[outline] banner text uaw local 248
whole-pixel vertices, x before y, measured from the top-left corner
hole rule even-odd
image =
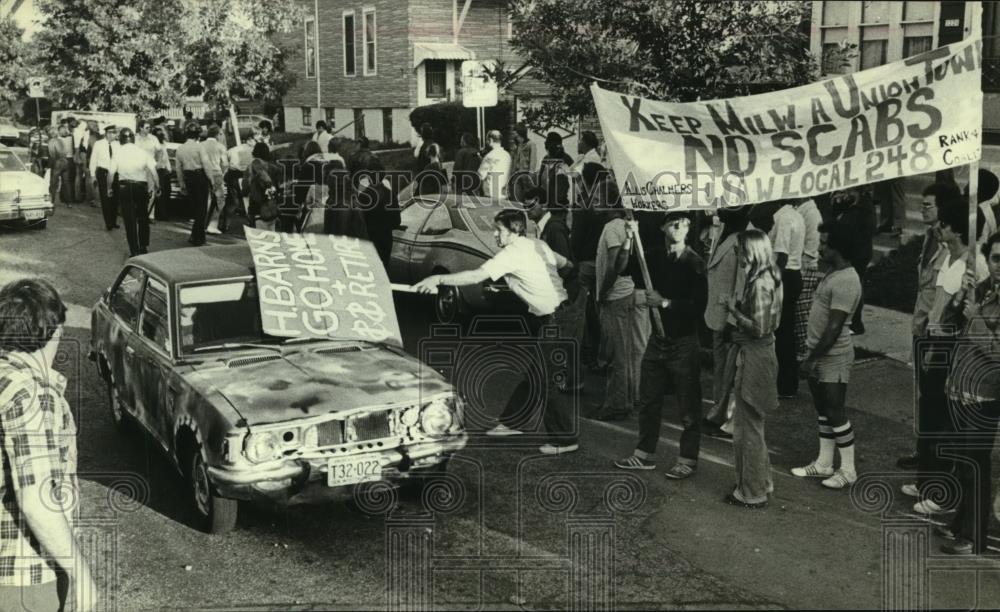
[[[971,39],[880,67],[782,91],[734,99],[686,103],[661,102],[608,91],[593,85],[592,92],[608,149],[609,158],[626,205],[638,209],[708,209],[815,195],[840,189],[959,166],[978,160],[981,154],[982,98],[981,84],[982,40]]]

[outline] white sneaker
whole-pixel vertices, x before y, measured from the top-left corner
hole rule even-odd
[[[842,469],[837,469],[832,476],[822,481],[821,484],[825,487],[832,489],[842,489],[854,484],[857,479],[856,473],[852,472],[848,472]]]
[[[920,499],[920,494],[917,485],[912,483],[902,485],[901,491],[904,495],[915,498]]]
[[[563,446],[558,446],[551,444],[545,444],[539,449],[542,454],[551,455],[556,455],[569,453],[577,451],[579,448],[579,444],[574,444]]]
[[[832,466],[822,466],[815,461],[806,466],[792,468],[790,471],[792,475],[802,478],[811,477],[824,477],[824,478],[833,476],[834,470]]]
[[[918,502],[913,506],[913,511],[919,514],[927,515],[944,513],[946,511],[933,501],[924,499]]]
[[[486,436],[497,437],[501,437],[517,435],[521,435],[525,432],[510,428],[502,424],[498,424],[497,426],[485,432]]]
[[[215,235],[221,235],[222,233],[215,224],[212,224],[207,227],[205,231],[206,234]]]

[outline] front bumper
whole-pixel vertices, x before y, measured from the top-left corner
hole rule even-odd
[[[53,216],[54,208],[51,204],[30,206],[20,206],[16,205],[0,208],[0,221],[12,221],[16,220],[27,221],[39,221]]]
[[[425,468],[435,466],[455,452],[466,446],[468,438],[465,433],[436,440],[420,441],[388,449],[348,455],[337,453],[317,451],[262,469],[228,469],[224,467],[209,467],[209,475],[219,495],[230,498],[243,499],[267,498],[273,501],[288,501],[310,485],[320,485],[326,489],[326,476],[328,461],[333,458],[349,456],[363,458],[379,458],[382,469],[382,480],[391,482],[405,479]],[[330,493],[349,493],[353,485],[331,488]]]

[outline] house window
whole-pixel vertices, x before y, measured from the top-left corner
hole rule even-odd
[[[424,62],[425,70],[426,92],[426,98],[442,98],[446,97],[446,60],[427,60]]]
[[[335,129],[335,109],[331,107],[327,107],[324,109],[325,121],[331,132]]]
[[[355,134],[355,137],[358,138],[366,136],[365,132],[364,113],[362,109],[355,108],[353,110]]]
[[[934,15],[934,6],[935,2],[931,1],[913,1],[909,0],[904,2],[903,17],[903,21],[933,21]]]
[[[888,30],[886,26],[861,27],[860,64],[860,69],[863,70],[873,68],[885,64],[887,60],[888,40]]]
[[[356,72],[355,30],[355,15],[354,11],[345,11],[343,14],[343,38],[344,60],[344,72],[345,76],[354,76]]]
[[[903,57],[909,57],[929,51],[932,47],[933,36],[906,36],[903,41]]]
[[[862,24],[884,24],[889,22],[890,3],[884,0],[865,0],[862,5]]]
[[[843,72],[845,68],[849,67],[850,63],[843,49],[842,45],[846,42],[847,34],[847,29],[840,27],[822,28],[822,68],[823,74],[838,74]]]
[[[312,127],[312,109],[309,107],[301,107],[302,121],[302,126]]]
[[[377,72],[377,42],[376,17],[374,8],[368,8],[363,10],[363,49],[364,75],[375,75]]]
[[[848,20],[849,2],[827,0],[823,2],[822,21],[822,26],[847,26]]]
[[[382,108],[382,123],[383,131],[382,138],[383,142],[391,142],[393,138],[392,108]]]
[[[314,19],[310,18],[305,20],[304,25],[306,78],[315,78],[318,60],[317,51],[317,36],[316,23]]]

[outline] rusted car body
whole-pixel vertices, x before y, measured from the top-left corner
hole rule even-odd
[[[330,339],[301,341],[272,337],[262,332],[249,247],[240,245],[166,251],[132,258],[92,312],[91,358],[106,382],[111,413],[117,426],[138,423],[162,448],[190,484],[198,521],[209,531],[222,533],[235,525],[237,501],[263,497],[287,503],[333,494],[350,494],[359,483],[383,480],[420,486],[444,471],[451,454],[466,446],[461,399],[439,373],[395,347],[382,344]]]

